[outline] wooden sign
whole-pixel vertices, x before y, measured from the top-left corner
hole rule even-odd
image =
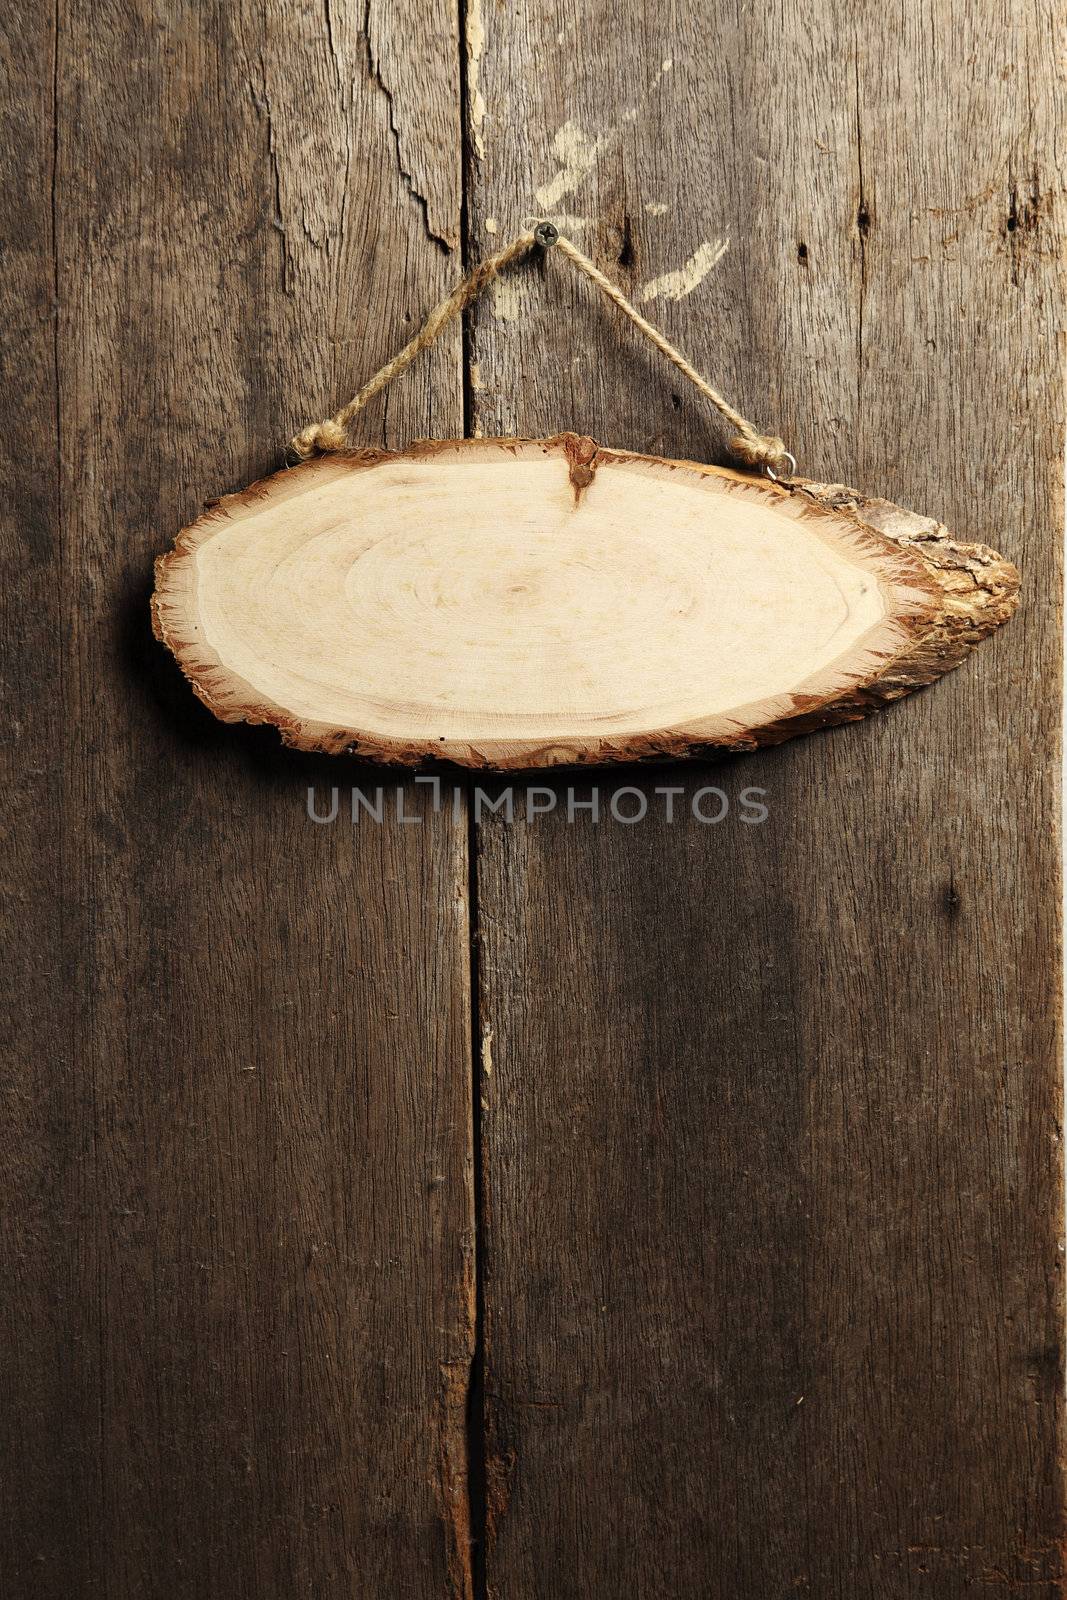
[[[711,749],[743,750],[863,715],[951,670],[1017,606],[1018,573],[983,545],[956,543],[939,524],[845,488],[635,455],[565,434],[544,441],[480,440],[423,443],[403,452],[361,451],[324,455],[218,502],[158,561],[153,623],[198,694],[221,720],[274,723],[291,746],[408,763],[438,756],[463,765],[504,769],[687,756]]]

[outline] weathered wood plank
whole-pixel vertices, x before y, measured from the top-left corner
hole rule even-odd
[[[767,789],[768,822],[701,826],[682,803],[669,825],[654,786],[688,782],[678,768],[627,778],[651,800],[649,820],[630,828],[557,811],[525,827],[483,821],[478,866],[483,1024],[493,1035],[482,1116],[490,1592],[513,1598],[607,1595],[929,1597],[948,1600],[988,1583],[1058,1595],[1063,1527],[1058,1453],[1062,1297],[1056,860],[1061,389],[1055,343],[1063,312],[1056,262],[1062,222],[1049,7],[939,4],[915,14],[874,7],[689,7],[683,15],[635,0],[611,27],[597,8],[563,1],[518,13],[487,7],[471,23],[481,151],[471,154],[471,251],[482,251],[536,213],[554,214],[756,423],[782,432],[811,476],[856,482],[998,546],[1024,571],[1024,613],[961,673],[871,722],[710,769],[703,781]],[[709,458],[719,437],[710,420],[561,263],[550,261],[478,312],[473,335],[475,419],[484,434],[574,429],[619,446]]]
[[[68,1393],[62,1375],[80,1336],[78,1309],[72,1307],[69,1274],[77,1259],[76,1226],[80,1164],[84,1156],[89,1107],[85,1084],[74,1075],[68,1014],[57,998],[69,984],[75,947],[63,859],[56,847],[62,788],[63,704],[56,691],[57,645],[66,619],[57,464],[56,291],[52,195],[54,19],[39,8],[18,4],[0,35],[0,110],[4,154],[0,158],[0,210],[4,219],[4,333],[0,341],[0,376],[11,407],[4,438],[4,491],[0,498],[3,603],[0,607],[0,658],[5,697],[4,778],[4,848],[0,858],[4,931],[0,987],[5,1023],[0,1159],[4,1200],[0,1208],[0,1254],[5,1270],[0,1302],[0,1528],[0,1581],[9,1593],[56,1595],[79,1593],[84,1566],[71,1547],[88,1536],[85,1511],[96,1490],[94,1463],[80,1454],[96,1418],[83,1393]],[[42,1541],[41,1528],[67,1531]]]
[[[20,817],[13,860],[14,1028],[4,1036],[9,1112],[4,1131],[4,1495],[0,1584],[10,1596],[250,1596],[466,1593],[465,1400],[472,1339],[469,1018],[465,829],[411,794],[421,825],[315,827],[304,814],[307,784],[358,780],[360,772],[284,756],[272,733],[218,729],[149,635],[150,562],[207,495],[238,487],[276,464],[293,428],[336,403],[455,276],[455,263],[425,232],[458,235],[459,113],[454,71],[426,70],[398,108],[388,67],[427,18],[456,55],[450,7],[373,8],[368,41],[361,6],[235,5],[94,8],[78,1],[51,22],[28,10],[5,32],[19,88],[5,149],[15,270],[4,272],[4,323],[19,338],[6,387],[19,489],[5,538],[34,559],[18,589],[5,588],[9,707],[18,704]],[[374,443],[462,427],[458,336],[365,419]],[[399,168],[436,174],[426,205]]]

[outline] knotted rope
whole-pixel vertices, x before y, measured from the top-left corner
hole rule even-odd
[[[356,414],[410,364],[419,353],[429,347],[443,329],[469,305],[506,269],[539,249],[554,247],[605,294],[676,368],[703,394],[735,431],[728,443],[729,452],[744,465],[778,471],[795,470],[795,462],[780,437],[762,434],[730,404],[634,306],[619,289],[568,238],[559,234],[552,224],[543,223],[532,233],[524,234],[477,266],[430,314],[415,336],[360,389],[333,417],[306,427],[292,439],[289,449],[292,459],[303,462],[318,452],[341,451],[349,447],[347,428]]]

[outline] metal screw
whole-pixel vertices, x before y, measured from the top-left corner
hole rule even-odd
[[[534,230],[534,240],[541,248],[546,249],[555,244],[559,237],[558,229],[549,221],[538,223]]]

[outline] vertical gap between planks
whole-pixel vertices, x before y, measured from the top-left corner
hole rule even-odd
[[[473,1168],[475,1320],[467,1406],[467,1490],[470,1539],[470,1579],[472,1600],[483,1600],[486,1595],[486,1473],[484,1237],[482,1134],[482,1027],[479,953],[478,828],[472,784],[465,786],[467,827],[472,1159]],[[468,65],[468,0],[456,0],[460,117],[460,157],[461,167],[459,231],[462,275],[470,271],[472,256],[469,195],[474,155],[471,128]],[[463,437],[471,437],[474,427],[474,402],[472,378],[472,311],[467,307],[461,319],[461,369]]]
[[[471,1592],[474,1600],[485,1600],[486,1477],[485,1347],[484,1332],[482,1101],[481,1082],[482,1060],[482,1030],[480,992],[478,870],[478,827],[474,809],[473,786],[466,784],[468,871],[468,910],[470,937],[471,1081],[472,1164],[473,1168],[475,1315],[467,1410],[467,1488],[471,1551]]]

